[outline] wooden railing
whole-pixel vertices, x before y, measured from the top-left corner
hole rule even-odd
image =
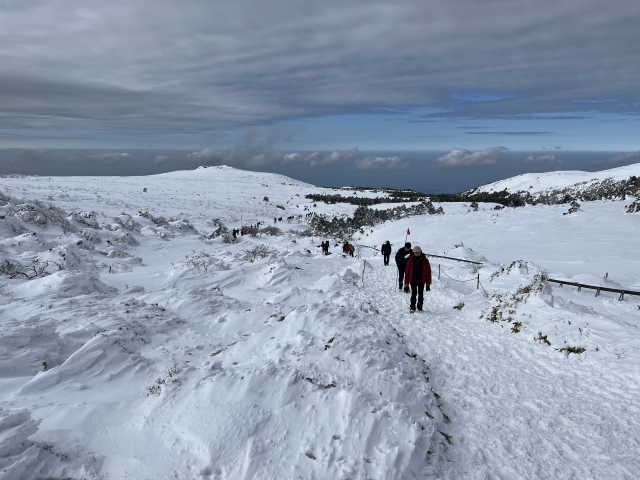
[[[601,291],[611,292],[620,294],[619,300],[624,300],[624,294],[640,296],[640,292],[624,289],[617,289],[613,288],[590,285],[573,282],[566,281],[564,280],[548,279],[549,282],[558,283],[561,289],[565,285],[575,286],[579,289],[576,291],[581,291],[582,288],[596,290],[595,297],[600,296]]]

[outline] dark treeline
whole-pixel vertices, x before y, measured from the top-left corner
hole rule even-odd
[[[329,218],[327,215],[314,215],[309,221],[309,225],[313,233],[323,235],[330,236],[334,238],[351,238],[354,233],[358,232],[364,234],[363,227],[371,227],[379,223],[411,216],[428,214],[433,215],[444,214],[442,207],[437,208],[429,201],[406,207],[408,206],[402,205],[389,209],[371,209],[366,206],[359,206],[354,213],[353,217],[346,216]]]
[[[485,203],[494,203],[509,207],[519,207],[528,204],[532,205],[541,204],[551,205],[558,204],[569,204],[575,201],[623,200],[628,196],[638,197],[640,193],[640,179],[632,175],[628,180],[616,180],[612,178],[580,183],[564,188],[552,189],[541,192],[531,193],[524,190],[513,192],[505,190],[497,192],[481,192],[475,189],[455,194],[427,194],[410,190],[376,189],[370,189],[350,187],[351,190],[358,191],[385,192],[388,196],[383,197],[365,198],[356,195],[346,196],[338,194],[331,195],[315,194],[305,195],[309,199],[332,204],[339,203],[346,203],[361,206],[368,206],[385,203],[395,203],[418,202],[427,200],[442,203],[467,201]]]

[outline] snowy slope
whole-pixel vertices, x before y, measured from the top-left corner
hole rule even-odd
[[[356,206],[316,204],[304,198],[307,193],[337,193],[280,176],[218,167],[144,177],[30,177],[1,179],[0,223],[0,478],[203,478],[207,479],[292,478],[341,479],[475,478],[639,478],[637,447],[640,442],[640,299],[562,289],[544,282],[544,276],[640,290],[640,246],[633,235],[640,227],[640,214],[626,214],[622,202],[587,202],[578,213],[565,216],[566,207],[541,205],[495,211],[486,203],[473,213],[467,203],[445,204],[447,214],[410,217],[371,228],[355,240],[360,258],[343,258],[333,238],[330,257],[320,255],[318,238],[301,237],[306,212],[350,214]],[[432,258],[434,281],[422,314],[408,315],[408,296],[397,291],[395,267],[384,267],[377,251],[385,239],[400,247],[410,227],[412,241],[426,252],[484,262],[482,267]],[[273,217],[284,217],[279,236],[241,237],[235,244],[208,238],[217,217],[229,227],[260,221],[273,226]],[[268,255],[251,262],[246,251],[265,245]],[[15,271],[32,272],[47,264],[46,275],[29,280]],[[482,289],[475,289],[479,272]]]
[[[550,190],[556,190],[574,186],[577,187],[595,182],[600,182],[607,179],[611,179],[615,181],[627,180],[632,176],[640,177],[640,163],[596,172],[568,171],[564,171],[541,173],[528,173],[485,185],[469,191],[475,193],[491,193],[506,190],[513,193],[522,191],[534,194]]]

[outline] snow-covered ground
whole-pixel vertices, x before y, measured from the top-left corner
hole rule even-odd
[[[494,211],[488,203],[473,213],[468,204],[442,204],[446,215],[412,217],[373,227],[356,240],[360,258],[343,258],[332,238],[332,256],[320,256],[320,239],[300,236],[306,213],[351,214],[355,205],[316,203],[303,198],[308,193],[338,193],[279,176],[218,167],[146,177],[33,177],[0,179],[0,192],[13,198],[0,210],[0,259],[4,270],[0,283],[0,478],[208,478],[212,479],[289,478],[344,479],[465,478],[640,478],[640,298],[562,289],[544,281],[546,277],[640,290],[640,246],[636,240],[640,214],[625,214],[624,202],[588,202],[574,215],[562,215],[568,207],[540,205]],[[428,253],[482,261],[482,267],[432,257],[434,285],[426,294],[425,313],[408,315],[408,295],[397,291],[394,266],[384,267],[377,249],[387,239],[399,248],[409,227],[409,239]],[[252,222],[273,225],[273,217],[296,217],[278,224],[281,236],[242,237],[234,244],[206,237],[217,228],[214,218],[231,228]],[[63,210],[46,210],[44,219],[19,207],[20,199],[48,202]],[[52,274],[31,280],[8,273],[35,264]],[[268,254],[251,262],[246,253],[260,245]]]

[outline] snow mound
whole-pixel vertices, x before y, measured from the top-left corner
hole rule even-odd
[[[43,468],[43,463],[39,458],[40,448],[28,439],[32,434],[37,433],[39,422],[32,419],[29,411],[25,409],[19,410],[4,410],[0,407],[0,479],[29,480],[38,478]]]
[[[13,291],[14,295],[24,298],[46,296],[57,294],[62,297],[74,297],[82,295],[88,295],[93,293],[112,294],[117,293],[117,289],[102,282],[98,274],[94,272],[74,272],[63,270],[54,273],[46,277],[34,279],[13,287]]]

